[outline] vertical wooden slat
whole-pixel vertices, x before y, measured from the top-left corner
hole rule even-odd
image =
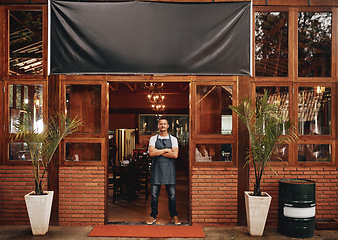
[[[298,26],[298,16],[297,9],[293,8],[291,8],[289,12],[289,29],[288,34],[289,42],[288,63],[289,61],[288,68],[288,76],[291,81],[295,81],[297,78],[298,72],[298,63],[297,59],[298,51],[298,42],[297,44],[298,39],[297,34],[298,36],[298,30],[297,32]]]
[[[105,211],[105,223],[109,223],[109,210],[108,205],[109,193],[108,184],[109,178],[108,174],[109,174],[108,168],[109,164],[108,158],[109,146],[108,140],[109,124],[109,85],[107,81],[103,81],[102,90],[102,103],[101,107],[102,123],[103,125],[101,129],[104,139],[104,143],[102,147],[104,151],[104,154],[102,154],[102,160],[105,164],[104,163],[105,170],[104,168],[105,176],[105,200],[104,204],[105,208],[104,213]]]
[[[51,161],[49,165],[48,172],[48,190],[54,191],[54,197],[52,206],[52,210],[50,222],[51,225],[59,225],[59,154],[60,148],[58,148]],[[48,89],[47,95],[48,99],[48,116],[44,116],[47,120],[49,115],[54,117],[55,113],[60,113],[61,85],[60,77],[55,75],[48,77],[48,81],[47,85]]]
[[[237,142],[238,162],[238,175],[237,208],[237,225],[246,225],[246,217],[245,206],[244,191],[249,190],[249,174],[248,167],[244,167],[247,160],[247,151],[249,148],[249,139],[248,132],[244,124],[241,123],[241,121],[238,121],[238,138]],[[238,77],[238,88],[239,103],[245,98],[250,98],[251,92],[251,86],[250,77]]]

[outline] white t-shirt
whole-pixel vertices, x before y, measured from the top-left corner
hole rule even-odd
[[[170,138],[171,136],[172,147],[174,147],[178,148],[178,142],[177,138],[171,135]],[[155,135],[151,137],[149,141],[149,146],[155,146],[156,141],[157,137],[157,135]],[[169,135],[168,133],[168,136],[164,137],[163,137],[159,135],[158,134],[159,139],[169,139]]]

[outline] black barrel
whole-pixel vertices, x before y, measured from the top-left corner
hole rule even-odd
[[[278,231],[279,233],[290,237],[301,238],[309,238],[314,236],[315,224],[315,182],[310,180],[302,179],[281,179],[279,182],[279,208]]]

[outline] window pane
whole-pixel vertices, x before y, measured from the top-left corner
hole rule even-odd
[[[23,161],[27,160],[31,160],[30,154],[28,152],[28,148],[26,143],[20,142],[13,142],[9,143],[9,160],[19,160]]]
[[[66,101],[67,115],[72,119],[76,117],[80,118],[83,122],[83,126],[79,128],[78,133],[101,133],[101,85],[66,85]]]
[[[232,160],[232,145],[230,144],[196,144],[196,153],[195,158],[196,156],[196,162],[212,162],[216,161],[227,162],[231,162]]]
[[[269,91],[270,96],[269,97],[269,103],[272,103],[281,106],[282,110],[283,114],[284,112],[283,118],[287,119],[288,117],[289,119],[289,87],[282,86],[276,87],[270,87],[266,86],[264,87],[256,87],[256,99],[260,99],[264,94],[265,90]]]
[[[189,115],[165,115],[165,117],[168,121],[169,127],[167,132],[176,137],[177,137],[179,145],[184,146],[188,145],[189,141]],[[153,135],[158,134],[158,129],[157,125],[158,123],[158,119],[163,115],[153,114],[139,114],[139,132],[140,138],[145,139],[148,145],[149,138]]]
[[[99,143],[66,143],[66,155],[65,157],[66,161],[101,161],[101,144]]]
[[[16,129],[14,125],[18,123],[20,118],[30,124],[30,128],[35,130],[39,133],[43,131],[43,85],[35,84],[37,85],[24,85],[17,84],[13,85],[9,85],[9,133],[15,133]],[[29,119],[30,116],[31,122]]]
[[[288,12],[256,12],[255,17],[255,76],[273,76],[284,77],[288,75]]]
[[[298,130],[301,135],[331,135],[331,89],[326,87],[319,87],[299,87],[298,100]]]
[[[298,15],[298,77],[331,77],[331,55],[332,41],[331,37],[332,29],[332,13],[326,12],[317,13],[313,12],[300,12]]]
[[[200,85],[196,87],[196,134],[232,134],[232,112],[229,108],[230,105],[232,105],[232,86],[208,86]]]
[[[272,153],[271,160],[273,162],[286,162],[288,161],[289,153],[289,146],[287,145],[285,145],[275,149]]]
[[[331,160],[331,145],[329,144],[302,144],[298,145],[298,161],[301,162],[330,162]]]
[[[42,51],[43,53],[42,45],[42,11],[13,11],[13,10],[9,12],[10,16],[10,75],[37,75],[42,74]]]

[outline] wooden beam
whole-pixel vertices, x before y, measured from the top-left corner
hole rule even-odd
[[[131,91],[133,92],[137,91],[136,90],[136,85],[134,85],[135,88],[134,88],[129,84],[131,83],[126,83],[126,84]]]

